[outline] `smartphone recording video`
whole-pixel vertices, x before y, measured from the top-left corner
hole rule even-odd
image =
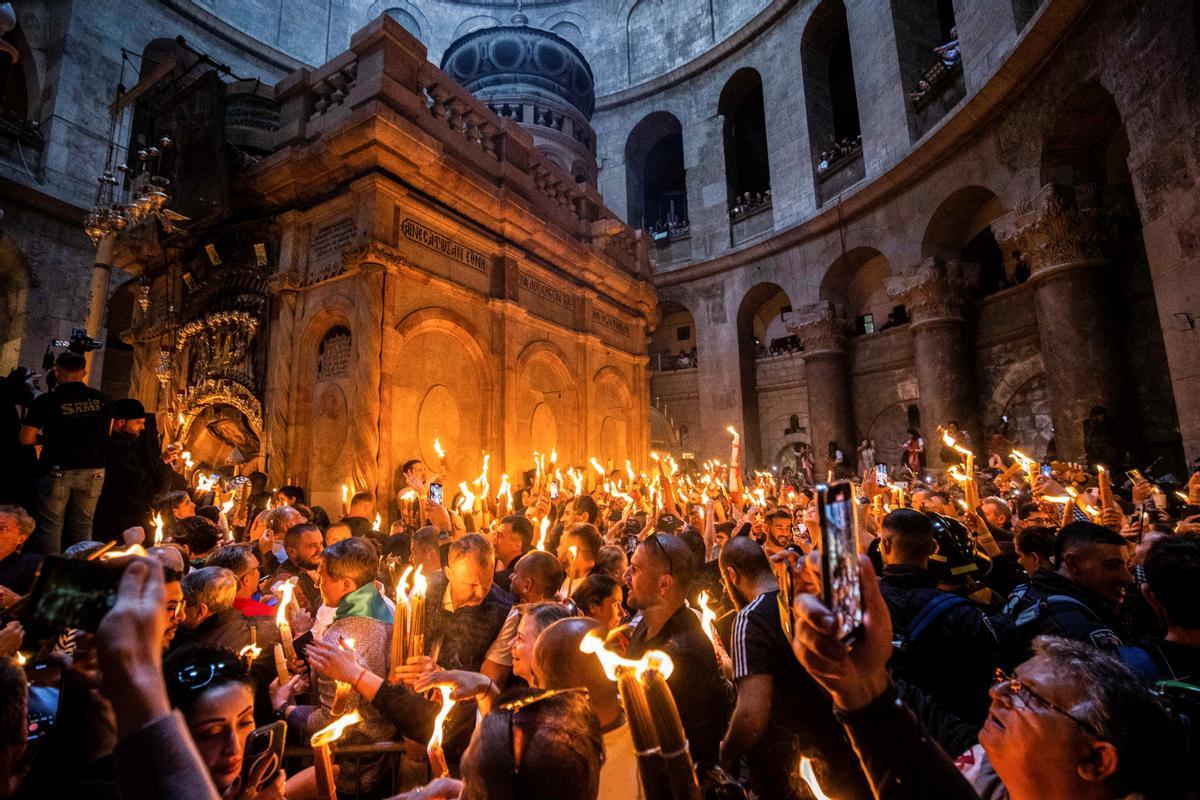
[[[875,466],[876,473],[875,478],[876,485],[880,487],[885,487],[888,482],[888,465],[885,463],[880,463]]]
[[[115,603],[117,591],[125,563],[79,560],[50,555],[45,558],[36,577],[22,616],[22,622],[29,630],[46,631],[73,628],[95,633],[101,620]]]
[[[436,505],[442,505],[443,501],[443,486],[439,483],[431,483],[429,486],[429,500]]]
[[[840,481],[819,489],[818,497],[821,525],[821,551],[823,598],[825,605],[834,612],[838,620],[838,637],[845,642],[852,642],[861,630],[863,615],[861,579],[858,557],[857,521],[853,491],[850,482]]]

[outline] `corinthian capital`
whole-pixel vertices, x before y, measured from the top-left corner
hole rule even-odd
[[[850,328],[844,309],[825,300],[792,314],[785,321],[786,328],[800,340],[804,347],[804,358],[827,353],[844,353]]]
[[[1019,205],[1017,209],[998,218],[991,226],[997,241],[1005,248],[1018,250],[1034,276],[1063,266],[1080,266],[1102,260],[1100,212],[1093,185],[1075,187],[1071,201],[1061,187],[1048,183],[1034,198]]]
[[[960,321],[967,298],[961,266],[958,262],[946,262],[929,257],[914,267],[888,280],[887,291],[890,298],[906,306],[914,325],[937,321]]]

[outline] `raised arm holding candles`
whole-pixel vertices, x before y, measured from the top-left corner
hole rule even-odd
[[[396,585],[395,596],[395,609],[391,645],[389,682],[399,683],[398,668],[407,663],[410,657],[424,654],[425,605],[427,588],[427,581],[422,566],[418,566],[414,574],[411,565],[402,574]],[[411,588],[407,586],[409,575],[413,576]]]

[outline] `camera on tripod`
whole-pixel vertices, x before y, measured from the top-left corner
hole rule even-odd
[[[85,354],[102,348],[103,344],[87,334],[84,329],[73,329],[69,339],[57,339],[52,342],[54,347],[66,349],[81,354]]]

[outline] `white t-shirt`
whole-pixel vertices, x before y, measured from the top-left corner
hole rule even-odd
[[[605,752],[605,761],[601,768],[598,798],[602,800],[623,800],[627,798],[645,798],[640,784],[636,751],[628,722],[603,734]]]

